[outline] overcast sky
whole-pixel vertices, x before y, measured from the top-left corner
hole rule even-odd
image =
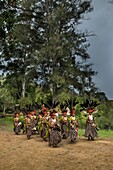
[[[84,21],[83,25],[82,23],[83,28],[87,28],[89,32],[90,31],[92,31],[97,35],[90,38],[89,41],[91,45],[89,48],[89,53],[91,57],[91,59],[90,61],[94,64],[93,69],[94,70],[98,72],[98,74],[94,79],[94,80],[98,88],[105,93],[108,98],[109,99],[113,99],[113,4],[108,3],[109,0],[92,0],[92,4],[94,8],[93,12],[91,12],[88,16],[89,20]]]

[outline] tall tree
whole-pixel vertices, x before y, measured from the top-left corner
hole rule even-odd
[[[22,8],[20,4],[13,0],[14,1],[3,1],[6,2],[6,3],[1,16],[3,21],[2,23],[3,27],[5,23],[4,34],[7,36],[5,36],[2,42],[4,42],[3,50],[1,54],[2,60],[3,61],[1,67],[5,65],[4,69],[3,70],[7,76],[7,79],[13,87],[17,89],[17,98],[24,97],[25,97],[26,90],[29,85],[34,79],[36,60],[34,56],[33,55],[33,49],[34,42],[32,41],[33,37],[31,34],[35,33],[32,31],[31,26],[32,22],[32,18],[29,19],[29,17],[21,16],[23,12],[24,8]],[[13,13],[13,15],[9,15],[10,14],[9,12]],[[7,14],[7,15],[4,15],[4,13]]]
[[[87,65],[86,62],[90,57],[86,49],[90,46],[87,42],[88,32],[82,32],[78,30],[78,26],[84,18],[85,13],[92,11],[91,1],[71,0],[39,0],[38,2],[35,0],[30,0],[26,1],[24,0],[17,4],[16,4],[14,8],[17,12],[15,16],[15,23],[13,24],[12,39],[12,43],[9,43],[12,51],[10,55],[4,56],[7,63],[5,70],[9,75],[10,79],[13,78],[16,83],[16,88],[19,86],[20,91],[22,96],[25,96],[25,92],[27,87],[31,81],[34,82],[40,83],[43,91],[48,91],[52,94],[53,98],[57,98],[62,91],[69,92],[71,86],[74,90],[81,91],[87,91],[87,87],[92,89],[92,81],[91,77],[96,73],[91,69],[91,65]],[[79,62],[80,59],[83,62]],[[19,80],[21,80],[21,85],[19,81]]]
[[[42,34],[45,40],[40,51],[39,55],[41,60],[40,65],[42,76],[43,83],[44,83],[49,86],[49,90],[50,88],[53,95],[53,96],[57,96],[63,89],[68,89],[69,92],[69,90],[70,84],[74,89],[81,90],[80,85],[83,89],[83,82],[81,82],[81,76],[83,77],[84,75],[84,81],[86,82],[87,81],[86,77],[90,79],[91,81],[91,75],[92,77],[95,73],[90,69],[90,65],[88,70],[87,68],[86,70],[83,64],[82,66],[79,62],[79,57],[82,61],[86,61],[89,57],[90,58],[89,54],[87,53],[87,49],[89,45],[87,42],[88,32],[80,32],[77,28],[78,25],[83,18],[85,13],[93,11],[92,10],[91,1],[83,1],[77,0],[79,1],[71,0],[66,1],[54,0],[47,0],[43,1],[40,1],[40,2],[37,7],[40,12],[42,11],[44,23],[43,27],[42,28]],[[84,82],[84,86],[87,86],[87,83],[85,83]],[[83,75],[83,72],[87,73]],[[88,64],[87,67],[88,68]]]

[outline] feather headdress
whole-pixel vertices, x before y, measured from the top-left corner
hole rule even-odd
[[[95,110],[95,109],[100,103],[97,102],[97,101],[85,99],[87,100],[83,102],[85,103],[80,104],[81,108],[81,112],[83,110],[89,111],[87,110]]]
[[[43,102],[43,100],[41,100],[41,103],[44,104],[45,107],[49,109],[55,109],[59,104],[59,102],[55,100],[54,102],[50,97],[49,99],[48,97],[47,102]]]

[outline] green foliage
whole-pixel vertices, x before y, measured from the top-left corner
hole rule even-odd
[[[23,97],[19,99],[18,102],[18,104],[22,107],[20,108],[25,108],[25,106],[31,104],[32,103],[32,99],[28,97]]]
[[[0,102],[2,103],[1,107],[2,106],[1,110],[2,109],[4,114],[5,114],[5,110],[8,108],[14,107],[13,106],[15,102],[13,97],[8,89],[4,87],[0,88]]]
[[[101,102],[101,103],[98,107],[98,111],[96,117],[96,121],[98,125],[101,129],[104,129],[105,125],[107,124],[111,130],[112,128],[113,130],[113,122],[112,124],[113,117],[113,113],[112,115],[113,111],[113,103],[109,101],[103,101],[105,102]]]

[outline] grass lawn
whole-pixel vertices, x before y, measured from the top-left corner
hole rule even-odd
[[[12,130],[13,128],[13,118],[12,117],[8,117],[6,118],[0,118],[0,130]]]
[[[106,138],[113,138],[113,130],[99,130],[98,135],[99,133],[99,138],[103,138],[101,139]]]
[[[101,130],[101,128],[98,132],[98,135],[100,139],[108,138],[112,138],[113,140],[113,130]],[[85,129],[79,129],[79,132],[78,133],[80,137],[83,137],[84,135]]]

